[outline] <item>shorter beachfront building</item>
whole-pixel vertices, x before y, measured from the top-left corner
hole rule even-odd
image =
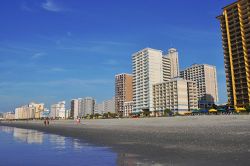
[[[40,116],[42,111],[43,113],[44,109],[44,104],[42,103],[39,104],[32,102],[30,104],[19,107],[15,109],[15,119],[38,119],[42,118]]]
[[[5,112],[7,113],[3,113],[3,115],[2,115],[4,120],[11,120],[15,119],[15,113],[13,112]]]
[[[57,118],[61,119],[65,119],[66,117],[66,113],[65,104],[66,102],[64,101],[60,101],[62,102],[59,102],[55,104],[51,105],[50,118],[57,119]]]
[[[193,110],[198,108],[198,104],[197,91],[196,83],[194,81],[190,81],[179,78],[176,78],[166,82],[155,84],[153,86],[154,111],[157,112],[162,113],[165,109],[169,109],[174,112],[187,111]]]
[[[124,102],[124,108],[123,117],[128,117],[132,114],[133,108],[133,106],[134,102],[132,101],[127,101],[129,102]]]

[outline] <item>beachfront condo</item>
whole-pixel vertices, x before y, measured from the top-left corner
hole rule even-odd
[[[153,92],[153,85],[159,83],[168,81],[172,78],[179,76],[179,69],[178,54],[177,50],[173,48],[169,49],[167,54],[164,55],[163,51],[150,48],[146,48],[137,52],[132,55],[133,82],[133,100],[134,104],[133,111],[134,113],[138,113],[144,111],[154,111]]]
[[[180,77],[187,80],[195,81],[197,85],[197,89],[199,102],[199,108],[210,108],[211,106],[219,101],[218,96],[217,77],[216,67],[211,65],[203,64],[195,64],[191,66],[180,72]]]
[[[217,17],[220,21],[221,25],[222,38],[222,42],[224,51],[224,60],[226,76],[227,88],[229,103],[231,106],[235,106],[242,107],[250,104],[250,99],[250,40],[250,0],[238,0],[238,1],[227,6],[223,8],[223,13]]]
[[[160,115],[165,111],[163,110],[168,109],[174,112],[186,111],[190,111],[198,108],[197,88],[196,83],[197,82],[182,79],[180,78],[175,78],[168,81],[161,83],[160,83],[153,85],[153,91],[154,111],[156,112]]]
[[[132,84],[133,78],[131,74],[122,73],[115,76],[115,112],[119,115],[123,115],[124,111],[124,102],[128,102],[133,100],[133,93]]]

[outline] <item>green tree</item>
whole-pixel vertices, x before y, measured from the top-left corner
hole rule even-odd
[[[150,116],[150,111],[148,109],[144,109],[146,110],[143,110],[143,116],[148,117]]]
[[[246,110],[249,114],[250,112],[250,105],[246,106]]]
[[[165,109],[164,112],[164,116],[169,116],[173,114],[173,112],[169,109]]]
[[[108,118],[108,113],[104,113],[103,116],[103,118]]]

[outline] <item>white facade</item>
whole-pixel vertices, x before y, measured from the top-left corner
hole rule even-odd
[[[153,84],[163,82],[163,64],[162,51],[149,48],[146,48],[134,54],[133,54],[132,58],[133,64],[133,99],[135,106],[134,104],[133,112],[140,112],[144,110],[148,110],[152,111],[153,109]]]
[[[113,97],[112,99],[108,100],[106,100],[103,102],[104,106],[104,112],[106,113],[110,112],[111,113],[115,113],[115,98]]]
[[[171,79],[172,78],[178,77],[180,73],[179,68],[179,61],[177,49],[173,48],[172,48],[168,50],[168,54],[166,56],[170,61],[171,67],[170,71],[171,75]]]
[[[95,105],[95,111],[93,112],[101,114],[111,112],[109,113],[113,113],[117,112],[115,110],[115,97],[111,98],[113,99],[103,101],[102,103],[96,104]]]
[[[103,103],[95,104],[95,108],[94,113],[95,114],[99,113],[97,114],[103,114],[104,112],[104,103],[102,102]]]
[[[83,109],[83,112],[81,112],[81,116],[91,115],[94,114],[95,102],[95,100],[91,97],[87,97],[83,99],[82,105]]]
[[[133,112],[140,112],[144,110],[154,111],[153,104],[153,85],[159,83],[168,81],[172,78],[179,76],[179,68],[178,53],[176,49],[172,48],[168,50],[168,54],[163,56],[163,52],[161,50],[157,50],[149,48],[146,48],[132,55],[132,59],[133,63],[133,101],[134,103]]]
[[[154,110],[163,112],[165,109],[169,109],[175,112],[182,111],[187,111],[195,109],[199,108],[198,107],[198,103],[197,92],[196,83],[192,81],[189,81],[177,78],[178,79],[173,79],[169,81],[162,83],[155,84],[153,87],[154,89]]]
[[[56,119],[54,118],[58,118],[65,119],[66,115],[65,103],[67,102],[64,101],[60,101],[62,102],[59,102],[56,104],[51,105],[51,108],[50,117]]]
[[[124,102],[124,109],[123,116],[125,117],[129,117],[133,110],[133,105],[134,105],[133,101],[129,101],[131,102]]]
[[[37,105],[33,103],[30,103],[30,104],[19,107],[15,109],[15,119],[35,119],[35,113],[36,115],[37,106],[36,108]]]
[[[199,107],[203,108],[204,107],[208,107],[212,105],[213,103],[217,103],[219,101],[218,96],[217,77],[216,71],[216,67],[211,65],[203,64],[195,64],[190,67],[182,71],[181,71],[180,75],[183,79],[195,81],[197,85],[198,94],[199,102]]]

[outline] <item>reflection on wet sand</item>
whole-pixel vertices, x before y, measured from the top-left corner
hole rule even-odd
[[[25,142],[29,144],[42,144],[43,142],[43,134],[44,133],[33,130],[24,129],[14,128],[13,133],[14,138],[16,138],[18,140]]]
[[[58,149],[62,150],[66,148],[66,142],[65,137],[57,135],[49,135],[49,140],[54,146],[55,144],[54,148],[57,149]]]

